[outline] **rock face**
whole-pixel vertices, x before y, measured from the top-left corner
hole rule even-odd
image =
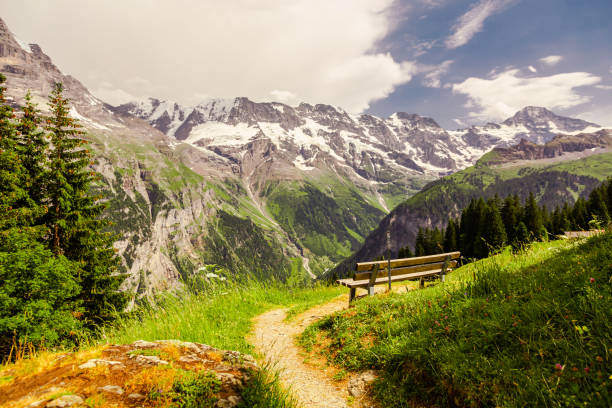
[[[171,402],[174,397],[173,385],[185,380],[199,379],[203,387],[208,385],[212,391],[207,402],[217,407],[235,407],[241,400],[241,392],[249,382],[252,373],[260,369],[251,356],[232,351],[224,351],[202,344],[173,340],[150,342],[135,342],[131,344],[105,346],[98,352],[102,358],[86,360],[91,351],[69,353],[39,372],[27,377],[16,377],[0,385],[0,405],[5,406],[71,407],[89,406],[97,401],[98,406],[137,406],[148,407],[158,406],[159,401]],[[171,362],[161,368],[140,358],[151,356]],[[188,362],[184,357],[191,357]]]
[[[596,152],[600,153],[609,150],[612,146],[612,130],[604,129],[594,133],[581,133],[573,136],[563,135],[557,135],[550,141],[542,146],[522,139],[519,144],[505,148],[497,148],[493,149],[490,155],[484,158],[489,165],[501,164],[521,160],[536,160],[556,158],[562,156],[567,153]]]

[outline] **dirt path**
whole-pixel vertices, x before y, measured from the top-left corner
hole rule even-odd
[[[266,358],[280,372],[281,380],[286,387],[290,388],[304,407],[345,408],[349,406],[346,401],[348,396],[345,384],[338,383],[330,379],[323,371],[304,363],[304,359],[294,342],[294,338],[302,332],[308,325],[324,316],[347,307],[348,296],[342,296],[322,305],[310,309],[289,322],[284,321],[286,314],[286,309],[276,309],[258,316],[255,320],[254,330],[251,339],[258,352]]]

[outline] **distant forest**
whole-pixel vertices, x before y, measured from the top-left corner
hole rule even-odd
[[[467,207],[462,212],[460,219],[456,220],[451,219],[444,230],[420,228],[417,235],[414,250],[407,246],[401,249],[398,254],[399,258],[434,254],[460,250],[465,258],[484,258],[508,244],[517,249],[533,241],[544,240],[571,230],[602,229],[611,223],[609,208],[612,209],[612,178],[592,190],[587,200],[581,197],[572,205],[567,203],[551,211],[544,206],[538,206],[535,197],[531,193],[523,204],[517,195],[507,197],[503,200],[496,196],[487,200],[482,198],[472,199]]]

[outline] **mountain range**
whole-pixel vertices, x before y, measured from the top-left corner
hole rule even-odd
[[[147,98],[113,107],[91,94],[77,79],[64,75],[38,45],[21,43],[0,19],[0,70],[7,78],[7,93],[16,106],[22,104],[25,93],[30,90],[42,110],[54,82],[63,82],[72,104],[71,113],[86,129],[97,158],[93,168],[104,176],[97,188],[110,198],[107,214],[122,239],[116,244],[129,277],[125,288],[144,295],[176,285],[201,270],[221,266],[225,274],[250,275],[260,279],[302,279],[319,276],[362,247],[365,239],[394,207],[411,199],[426,184],[470,167],[491,150],[529,161],[533,157],[512,151],[513,146],[553,143],[560,132],[579,141],[601,127],[579,119],[565,118],[541,107],[526,107],[503,122],[457,130],[444,130],[433,119],[400,111],[386,118],[352,114],[338,107],[324,104],[290,106],[276,102],[255,102],[243,97],[232,99],[208,99],[192,107],[156,98]]]

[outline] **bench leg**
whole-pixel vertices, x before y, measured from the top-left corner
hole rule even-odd
[[[355,298],[356,292],[356,288],[350,288],[349,299],[349,305]]]
[[[368,295],[370,296],[374,296],[375,293],[374,286],[370,286],[369,288],[368,286]]]
[[[420,278],[419,282],[419,286],[420,288],[424,288],[424,279],[422,278]]]

